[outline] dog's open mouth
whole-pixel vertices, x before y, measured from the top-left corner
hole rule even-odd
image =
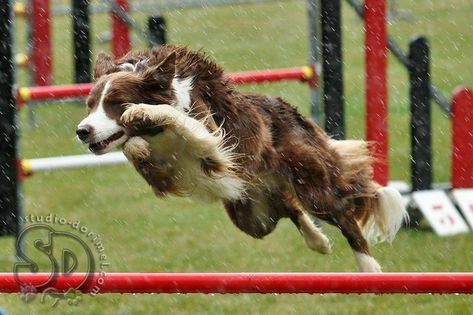
[[[111,143],[122,138],[125,134],[125,132],[124,131],[120,131],[116,133],[115,133],[108,138],[99,142],[89,144],[89,150],[94,153],[97,153],[105,149]]]

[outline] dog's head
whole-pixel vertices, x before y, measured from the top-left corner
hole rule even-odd
[[[88,145],[91,152],[98,155],[106,153],[127,141],[129,134],[125,127],[121,124],[120,119],[123,113],[130,104],[146,103],[151,104],[170,104],[174,102],[174,93],[171,85],[175,75],[175,66],[176,56],[173,52],[160,62],[152,58],[138,61],[134,64],[130,63],[121,63],[114,61],[112,57],[101,52],[97,58],[94,69],[95,83],[86,101],[88,116],[79,123],[76,133],[79,139],[84,143]]]

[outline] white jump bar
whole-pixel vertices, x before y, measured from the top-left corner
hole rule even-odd
[[[27,173],[32,173],[44,171],[62,170],[89,167],[124,164],[129,163],[122,152],[113,152],[106,154],[97,156],[92,154],[78,155],[65,156],[31,159],[27,159],[22,161],[23,170]]]
[[[87,154],[81,155],[77,155],[53,157],[33,159],[28,159],[22,160],[22,168],[25,173],[32,173],[44,171],[48,171],[72,169],[88,167],[93,167],[114,165],[127,164],[128,161],[121,151],[99,155]],[[405,194],[410,192],[410,188],[407,183],[400,181],[390,181],[388,185]]]

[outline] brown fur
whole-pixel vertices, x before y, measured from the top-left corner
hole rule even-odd
[[[159,197],[163,197],[167,194],[177,192],[173,179],[173,173],[165,161],[153,160],[151,156],[149,155],[150,151],[148,147],[148,143],[139,137],[134,137],[128,141],[123,150],[125,155],[133,164],[138,173],[147,181],[152,188],[154,193]]]
[[[372,180],[371,158],[367,146],[354,145],[343,149],[310,119],[304,117],[293,107],[280,98],[273,98],[237,91],[227,78],[221,68],[201,53],[177,46],[164,46],[147,51],[132,53],[114,62],[104,55],[99,55],[95,69],[95,78],[113,77],[123,64],[128,63],[142,67],[141,76],[134,73],[115,79],[110,97],[116,104],[109,115],[119,117],[128,103],[171,104],[174,96],[169,84],[176,73],[182,78],[193,77],[192,108],[188,115],[204,122],[208,130],[214,132],[220,125],[226,135],[225,146],[234,146],[236,174],[248,183],[246,195],[239,200],[225,200],[224,205],[233,223],[244,232],[254,237],[261,238],[272,231],[281,217],[290,217],[297,226],[297,217],[301,212],[301,206],[311,214],[339,227],[353,249],[361,253],[369,254],[368,244],[361,234],[359,223],[363,225],[376,209],[376,191],[378,187]],[[151,164],[146,160],[134,162],[136,168],[160,196],[173,191],[173,180],[157,166],[161,163]],[[202,169],[209,175],[222,171],[222,166],[213,159],[202,159]],[[255,201],[271,210],[267,222],[260,222],[260,218],[255,215]],[[264,185],[265,177],[278,178],[277,187]],[[98,97],[93,90],[88,101],[92,102]]]

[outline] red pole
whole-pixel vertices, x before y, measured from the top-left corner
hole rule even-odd
[[[129,29],[127,25],[116,13],[112,13],[112,51],[115,58],[119,58],[123,56],[131,50],[131,45]],[[126,12],[129,12],[129,5],[128,0],[115,0],[116,5],[118,6]]]
[[[318,84],[315,70],[310,66],[288,68],[256,71],[237,72],[228,74],[229,79],[235,84],[243,84],[256,83],[271,82],[287,80],[297,80],[303,82],[307,82],[311,87]],[[53,99],[61,99],[75,97],[83,97],[88,95],[93,85],[92,83],[87,83],[83,84],[60,85],[52,86],[47,86],[25,87],[18,89],[18,101],[20,105],[31,101],[37,101]]]
[[[87,83],[83,84],[75,84],[65,85],[47,86],[25,87],[18,89],[18,94],[17,98],[19,103],[22,104],[32,101],[52,100],[69,98],[78,97],[84,97],[88,95],[93,86],[93,83]]]
[[[70,288],[76,288],[83,292],[106,293],[245,293],[368,293],[386,294],[401,293],[407,294],[424,293],[473,293],[473,273],[301,273],[150,273],[121,273],[93,274],[90,282],[85,286],[80,286],[88,275],[83,273],[63,274],[58,274],[51,278],[52,274],[47,273],[27,274],[0,273],[0,293],[18,293],[27,288],[26,285],[30,284],[30,289],[34,290],[36,285],[37,293],[54,288],[61,292],[65,292]]]
[[[388,171],[388,108],[386,75],[387,65],[387,44],[386,9],[385,0],[365,0],[364,8],[365,26],[365,50],[366,72],[366,136],[367,140],[373,143],[373,153],[377,160],[374,164],[374,179],[379,183],[383,185],[387,184],[389,176]]]
[[[453,148],[452,153],[452,186],[455,188],[473,188],[473,92],[471,89],[464,87],[458,87],[454,92],[452,100],[452,144]]]
[[[312,66],[305,66],[303,67],[298,67],[279,69],[262,70],[256,71],[235,72],[229,74],[230,80],[235,84],[243,84],[256,83],[273,82],[287,80],[298,80],[304,82],[308,82],[310,86],[314,87],[318,86],[318,82],[315,70]]]
[[[51,40],[50,17],[50,9],[49,0],[31,0],[32,9],[31,12],[32,49],[33,83],[38,86],[52,85],[52,55]]]

